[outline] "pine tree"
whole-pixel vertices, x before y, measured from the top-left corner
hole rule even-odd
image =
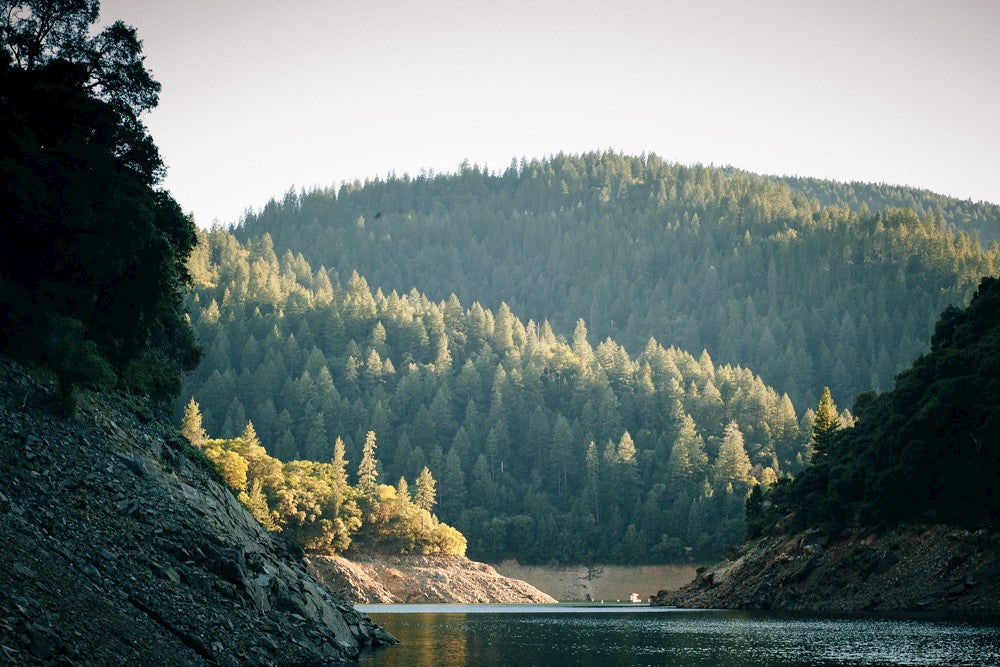
[[[436,483],[429,469],[425,466],[416,480],[416,490],[413,501],[420,508],[431,512],[436,502]]]
[[[348,487],[348,481],[346,469],[348,462],[345,457],[345,446],[342,438],[337,437],[335,441],[333,455],[331,461],[331,484],[335,492],[342,496]]]
[[[248,421],[240,437],[244,440],[246,447],[260,447],[262,446],[254,427],[252,421]]]
[[[813,444],[814,451],[813,456],[814,461],[829,454],[831,442],[835,434],[840,428],[840,422],[837,407],[833,401],[829,388],[824,387],[812,424]]]
[[[616,458],[617,462],[624,463],[635,463],[635,458],[636,450],[634,442],[629,432],[625,431],[620,439],[617,447]]]
[[[463,506],[466,499],[465,476],[461,463],[461,459],[457,446],[453,445],[447,452],[443,472],[441,476],[440,509],[443,515],[456,516]]]
[[[716,488],[725,488],[730,484],[740,484],[745,485],[749,483],[752,466],[745,448],[743,436],[736,422],[731,422],[725,427],[723,440],[715,463],[712,469],[712,478]]]
[[[330,454],[328,437],[327,435],[324,416],[321,412],[317,412],[312,418],[310,427],[306,435],[306,440],[304,446],[304,452],[306,459],[313,461],[322,461],[327,459]]]
[[[591,441],[588,446],[585,459],[587,474],[587,496],[591,503],[594,514],[594,519],[600,523],[599,483],[600,461],[595,442]]]
[[[401,476],[396,487],[396,495],[397,507],[403,508],[412,501],[411,500],[409,489],[409,486],[405,478]]]
[[[205,443],[206,433],[202,425],[202,418],[199,406],[193,396],[185,408],[182,421],[181,429],[181,433],[194,447],[203,447]]]
[[[668,479],[674,484],[685,485],[691,485],[704,473],[708,465],[708,458],[705,452],[704,441],[698,432],[694,419],[688,414],[683,415],[677,439],[673,444],[667,466]]]
[[[561,495],[568,485],[568,472],[572,465],[573,457],[572,447],[573,435],[572,428],[565,416],[559,414],[554,421],[552,431],[551,446],[549,452],[549,458],[557,485],[557,495]]]
[[[357,487],[359,492],[363,495],[369,497],[373,497],[376,491],[377,480],[378,476],[377,461],[375,454],[376,446],[376,434],[372,431],[368,431],[366,437],[362,452],[362,457],[357,470],[358,480]]]

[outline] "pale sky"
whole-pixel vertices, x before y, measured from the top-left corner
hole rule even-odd
[[[961,198],[1000,202],[1000,0],[741,1],[522,0],[490,2],[438,0],[103,0],[102,19],[122,19],[138,29],[148,66],[163,87],[159,106],[145,119],[170,171],[164,185],[200,226],[236,221],[247,208],[257,210],[292,187],[309,189],[396,173],[454,172],[464,159],[500,172],[515,159],[610,149],[632,154],[652,152],[674,163],[728,165],[760,173],[910,185]]]

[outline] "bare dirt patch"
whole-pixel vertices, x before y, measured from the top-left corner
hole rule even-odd
[[[546,566],[522,565],[514,560],[507,560],[493,566],[501,575],[525,581],[561,601],[582,601],[588,599],[607,602],[628,601],[631,594],[635,592],[644,603],[659,590],[677,590],[695,579],[695,569],[694,565],[608,565]]]

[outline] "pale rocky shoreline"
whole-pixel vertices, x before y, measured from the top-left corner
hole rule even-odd
[[[633,592],[646,605],[657,591],[678,589],[695,579],[694,565],[576,565],[554,566],[522,565],[512,559],[493,565],[472,561],[465,557],[377,554],[350,554],[350,558],[312,555],[308,557],[309,570],[318,581],[355,603],[366,604],[401,603],[520,604],[587,601],[612,603],[627,602]]]
[[[627,602],[632,593],[636,593],[644,604],[658,591],[678,589],[694,580],[696,572],[695,566],[688,564],[656,565],[608,565],[604,564],[551,566],[523,565],[514,560],[507,560],[493,566],[500,574],[525,581],[564,602],[591,600],[595,602]]]
[[[352,554],[351,560],[337,556],[308,556],[309,570],[317,580],[354,603],[457,603],[472,604],[495,603],[517,604],[534,603],[555,603],[556,599],[526,582],[499,574],[492,566],[456,556],[440,556],[373,554]]]

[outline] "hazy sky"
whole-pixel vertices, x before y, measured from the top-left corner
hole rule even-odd
[[[164,87],[159,105],[146,120],[170,170],[165,185],[201,226],[235,221],[247,207],[255,209],[292,187],[305,189],[389,174],[454,171],[464,159],[501,171],[515,159],[611,148],[631,154],[653,152],[670,161],[734,166],[757,172],[912,185],[955,197],[1000,201],[1000,1],[763,1],[497,0],[493,2],[434,0],[103,0],[102,18],[123,20],[139,29],[149,67]]]

